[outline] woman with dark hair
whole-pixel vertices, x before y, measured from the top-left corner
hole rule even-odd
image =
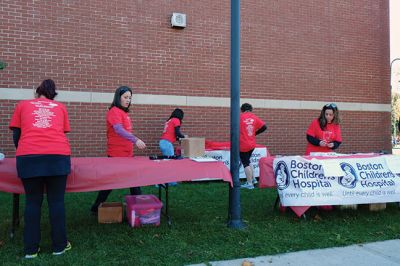
[[[250,189],[254,189],[254,186],[257,182],[253,175],[253,169],[250,163],[250,159],[253,152],[256,146],[256,135],[257,135],[263,132],[267,129],[265,122],[263,121],[257,116],[252,112],[253,109],[251,104],[247,103],[243,103],[241,107],[240,122],[240,136],[239,141],[240,155],[240,159],[243,166],[247,181],[247,182],[241,185],[242,188]]]
[[[177,139],[181,138],[185,138],[184,134],[182,133],[181,133],[180,129],[184,115],[184,113],[181,109],[177,108],[176,108],[165,122],[163,131],[159,145],[161,151],[164,156],[173,156],[174,154],[174,149],[173,144]]]
[[[178,139],[185,138],[185,135],[180,131],[180,127],[181,127],[184,114],[183,110],[176,108],[171,114],[169,118],[165,121],[163,132],[159,144],[160,149],[163,156],[175,156],[173,143]],[[175,182],[171,182],[168,184],[173,186],[178,184]]]
[[[340,120],[339,111],[336,104],[332,103],[323,106],[319,118],[313,120],[308,128],[306,133],[307,141],[306,155],[310,155],[311,152],[331,152],[339,147],[342,141],[340,125]]]
[[[31,100],[25,100],[18,103],[11,120],[9,128],[13,130],[13,138],[16,149],[16,157],[17,173],[23,184],[25,192],[24,229],[24,248],[25,258],[29,259],[37,257],[39,252],[41,209],[44,196],[44,190],[46,189],[50,223],[53,255],[60,255],[71,249],[71,245],[66,236],[65,215],[64,197],[65,193],[67,176],[69,175],[71,166],[70,157],[70,145],[65,133],[71,131],[66,107],[62,104],[53,100],[57,94],[54,80],[49,79],[43,81],[36,90],[36,98]]]
[[[313,120],[307,130],[306,134],[307,142],[307,146],[305,155],[310,155],[311,152],[331,152],[339,147],[342,142],[339,111],[337,105],[333,103],[331,103],[323,106],[323,107],[320,113],[319,118]],[[333,206],[329,205],[318,206],[318,209],[329,211],[333,209]]]
[[[132,90],[126,86],[120,86],[115,92],[113,101],[107,113],[106,121],[107,131],[107,155],[110,157],[133,157],[133,143],[140,149],[146,148],[145,142],[133,135],[132,130],[132,123],[128,114],[131,103],[132,95]],[[103,190],[99,192],[94,204],[92,205],[91,210],[93,214],[97,215],[99,205],[107,200],[108,197],[112,190]],[[132,187],[130,190],[131,195],[140,195],[141,191],[140,187]]]

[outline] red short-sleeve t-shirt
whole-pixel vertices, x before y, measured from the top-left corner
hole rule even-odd
[[[170,119],[165,123],[163,132],[161,138],[169,141],[172,143],[174,143],[176,139],[175,128],[181,125],[181,123],[179,119],[174,117]]]
[[[10,129],[15,128],[21,128],[21,134],[16,152],[16,156],[26,155],[41,154],[71,155],[71,152],[69,142],[65,134],[65,133],[70,131],[70,126],[66,107],[61,103],[45,98],[38,98],[36,99],[20,101],[17,105],[13,114],[9,127]]]
[[[254,114],[250,112],[245,112],[240,114],[240,152],[246,152],[251,150],[255,148],[256,146],[256,131],[260,129],[265,123],[259,118]]]
[[[306,134],[311,136],[320,140],[323,140],[329,143],[335,141],[342,142],[341,132],[340,125],[331,123],[327,125],[325,129],[323,131],[320,127],[318,119],[314,119],[311,123],[308,129],[307,128]],[[312,152],[332,152],[332,149],[328,147],[324,147],[312,145],[311,143],[307,142],[306,154],[304,155],[308,155]]]
[[[119,108],[114,106],[107,113],[106,121],[107,133],[107,155],[111,157],[133,157],[133,143],[117,134],[113,128],[113,125],[121,124],[126,131],[132,133],[132,125],[131,120],[127,112]]]

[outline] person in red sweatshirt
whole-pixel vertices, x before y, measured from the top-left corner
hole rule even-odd
[[[162,135],[159,144],[160,149],[162,153],[162,155],[167,156],[174,156],[174,150],[173,143],[178,139],[185,138],[185,136],[180,130],[182,124],[183,116],[184,118],[184,113],[180,108],[176,108],[171,114],[170,116],[165,123]]]
[[[180,108],[176,108],[171,114],[165,123],[162,135],[159,144],[160,149],[163,156],[173,156],[175,155],[173,143],[178,139],[186,138],[180,130],[182,122],[184,116],[184,112]],[[176,186],[178,182],[170,182],[169,185],[172,186]]]
[[[340,146],[342,142],[339,111],[337,105],[333,103],[324,105],[318,118],[313,120],[309,126],[306,132],[307,144],[305,155],[310,155],[311,152],[331,152],[336,149]]]
[[[250,164],[250,158],[256,146],[256,135],[257,135],[263,132],[267,129],[266,124],[252,112],[253,109],[251,104],[247,103],[243,103],[241,107],[240,122],[240,140],[239,138],[240,146],[240,157],[242,165],[243,165],[247,181],[247,182],[241,185],[242,188],[250,189],[254,189],[254,186],[257,182],[253,175],[253,170]]]
[[[325,104],[322,109],[318,118],[313,120],[309,126],[306,132],[307,144],[305,155],[309,155],[313,152],[332,152],[340,146],[342,142],[339,111],[337,105],[333,103]],[[319,209],[329,211],[333,209],[333,205],[324,205],[318,207]]]

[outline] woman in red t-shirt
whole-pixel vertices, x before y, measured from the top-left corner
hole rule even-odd
[[[132,90],[126,86],[120,86],[115,92],[113,101],[107,113],[106,123],[107,127],[107,155],[110,157],[133,157],[133,143],[140,149],[146,148],[145,142],[133,135],[132,130],[132,125],[131,120],[128,114],[131,103],[132,95]],[[97,215],[99,205],[107,200],[108,197],[112,190],[103,190],[99,192],[94,204],[92,205],[91,210],[92,214]],[[132,187],[130,190],[131,195],[140,195],[141,191],[140,187]]]
[[[331,152],[339,147],[342,142],[339,111],[335,103],[331,103],[325,105],[322,109],[319,118],[313,120],[307,130],[306,135],[308,141],[305,155],[310,155],[311,152]]]
[[[62,104],[53,100],[57,96],[56,86],[53,80],[49,79],[43,81],[36,90],[36,98],[31,100],[24,100],[19,102],[16,107],[9,126],[13,131],[13,138],[16,149],[16,161],[18,177],[21,179],[25,192],[24,231],[24,251],[26,259],[32,259],[38,256],[40,240],[40,228],[41,208],[44,196],[44,188],[46,190],[51,228],[51,234],[53,255],[60,255],[72,248],[67,239],[65,221],[65,211],[64,198],[66,187],[66,181],[71,169],[70,152],[70,145],[65,133],[71,131],[66,107]]]
[[[308,141],[305,155],[310,155],[311,152],[331,152],[339,147],[342,142],[339,111],[335,103],[325,104],[321,111],[319,118],[312,121],[306,133],[307,141]],[[330,205],[325,205],[317,207],[320,209],[325,210],[331,210],[334,208]]]

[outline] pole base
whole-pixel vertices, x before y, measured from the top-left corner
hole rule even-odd
[[[247,225],[240,219],[236,220],[229,220],[227,224],[227,225],[229,228],[238,229],[243,229],[247,227]]]

